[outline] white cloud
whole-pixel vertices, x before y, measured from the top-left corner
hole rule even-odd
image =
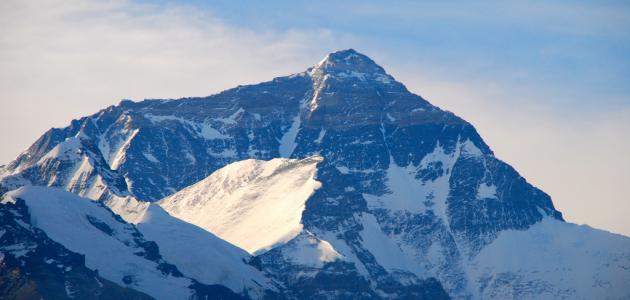
[[[333,46],[334,36],[327,30],[262,32],[230,27],[208,13],[184,7],[163,7],[135,4],[125,1],[9,1],[0,3],[0,106],[0,136],[8,142],[0,150],[0,161],[8,162],[51,126],[66,126],[71,119],[93,113],[124,98],[141,99],[207,95],[239,84],[254,83],[282,75],[298,72],[321,58]]]

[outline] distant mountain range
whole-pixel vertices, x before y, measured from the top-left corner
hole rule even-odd
[[[547,194],[528,183],[515,169],[497,158],[470,123],[412,93],[368,57],[351,49],[331,53],[307,71],[254,85],[240,86],[208,97],[167,100],[124,101],[71,123],[68,127],[51,129],[9,164],[0,169],[0,254],[0,299],[494,299],[630,299],[630,241],[628,237],[565,222]]]

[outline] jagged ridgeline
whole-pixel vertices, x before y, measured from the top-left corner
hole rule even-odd
[[[510,166],[497,158],[470,123],[414,94],[370,58],[351,49],[332,53],[304,72],[253,85],[240,86],[207,97],[166,100],[123,101],[60,129],[51,129],[2,170],[1,183],[8,191],[31,185],[59,188],[105,204],[101,209],[114,211],[141,234],[143,239],[154,241],[163,260],[181,273],[177,280],[225,287],[237,297],[307,299],[369,298],[417,299],[558,298],[630,298],[630,291],[623,282],[630,282],[630,242],[628,238],[564,222],[548,195],[531,185]],[[226,276],[235,280],[223,281],[199,269],[215,268],[207,253],[169,244],[166,233],[206,240],[197,247],[222,247],[208,252],[215,257],[227,251],[234,260],[234,269],[224,268]],[[114,283],[160,298],[138,282],[126,282],[120,278],[106,278]],[[24,187],[11,196],[30,194]],[[245,278],[229,274],[247,271]],[[203,295],[198,290],[192,289],[191,295]],[[47,198],[43,191],[36,198]]]

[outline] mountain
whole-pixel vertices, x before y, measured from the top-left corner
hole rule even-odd
[[[43,231],[32,225],[28,209],[23,199],[9,203],[8,201],[0,205],[0,294],[3,299],[68,299],[72,298],[83,299],[152,299],[150,296],[121,286],[100,276],[98,272],[87,268],[85,264],[85,256],[72,252],[59,243],[54,241]]]
[[[191,280],[213,284],[212,274],[205,274],[202,267],[233,266],[233,271],[255,267],[246,280],[259,283],[262,288],[244,294],[232,285],[230,291],[247,297],[336,298],[484,299],[493,297],[523,299],[557,299],[629,298],[630,291],[624,283],[630,281],[630,238],[565,222],[547,194],[528,183],[515,169],[497,158],[470,123],[433,105],[408,90],[368,57],[351,49],[329,54],[324,60],[304,72],[253,85],[240,86],[208,97],[171,100],[122,101],[93,115],[72,121],[67,128],[51,129],[2,170],[0,184],[10,191],[29,184],[56,187],[104,203],[146,238],[156,242],[164,258]],[[219,264],[211,259],[190,260],[188,255],[200,255],[206,247],[218,256],[228,249],[229,264]],[[177,240],[180,231],[188,234]]]
[[[63,190],[43,187],[29,186],[6,193],[2,205],[3,210],[18,211],[21,219],[15,222],[26,229],[59,243],[75,256],[83,255],[84,269],[88,268],[119,286],[140,291],[156,299],[201,299],[208,294],[220,294],[229,299],[241,299],[233,290],[262,294],[261,286],[267,284],[264,276],[253,267],[246,265],[246,261],[250,259],[244,251],[194,226],[169,216],[158,207],[147,207],[141,225],[136,227],[125,222],[100,202],[94,202]],[[30,261],[43,246],[35,247],[18,240],[9,245],[3,244],[3,248],[15,251],[12,257]],[[189,264],[172,265],[168,260],[176,256],[176,263],[183,259],[206,263],[204,271],[198,271]],[[42,254],[48,264],[57,264],[57,269],[65,266],[54,262],[60,257],[64,262],[64,255],[55,255],[43,249]],[[182,248],[172,243],[190,241],[189,248]],[[68,293],[69,299],[76,295]],[[73,270],[70,265],[65,271]],[[199,254],[202,248],[205,255]],[[187,276],[194,275],[195,279]]]

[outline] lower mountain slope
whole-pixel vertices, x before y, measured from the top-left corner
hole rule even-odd
[[[560,221],[550,218],[546,218],[526,230],[512,230],[502,232],[497,239],[469,261],[469,273],[478,286],[478,297],[482,299],[496,298],[503,299],[513,298],[524,299],[628,299],[630,295],[630,267],[630,238],[600,230],[584,225],[577,225]]]
[[[188,224],[174,228],[168,225],[181,223],[176,220],[172,221],[152,209],[146,214],[144,227],[152,234],[165,234],[165,238],[183,234],[183,239],[192,232],[198,236],[203,236],[201,243],[210,240],[215,243],[206,242],[204,251],[210,255],[220,253],[220,256],[208,256],[204,262],[209,270],[197,280],[184,273],[164,258],[157,243],[145,237],[137,227],[125,222],[101,203],[92,201],[59,189],[29,186],[6,193],[2,207],[8,207],[21,202],[28,213],[28,223],[24,226],[36,228],[52,240],[73,252],[84,255],[86,267],[97,270],[99,275],[119,285],[143,292],[156,299],[199,299],[214,295],[229,299],[239,299],[250,293],[263,296],[265,282],[264,277],[255,269],[246,265],[247,253],[207,233],[200,234],[201,229]],[[167,245],[167,256],[171,257],[172,246]],[[185,229],[190,230],[191,227],[198,231],[175,231]],[[253,276],[261,282],[251,282]],[[214,254],[211,247],[219,247]],[[180,254],[188,254],[184,248]],[[195,257],[183,256],[191,260]],[[164,229],[171,230],[170,235]]]
[[[0,205],[0,293],[2,299],[143,299],[153,299],[148,295],[129,288],[124,287],[104,278],[98,272],[85,267],[85,256],[71,251],[60,244],[52,240],[40,229],[32,225],[28,209],[23,200],[19,200],[13,203]]]
[[[321,185],[315,177],[318,165],[324,161],[320,156],[315,156],[299,160],[280,158],[267,161],[251,160],[236,162],[218,170],[205,179],[156,203],[174,216],[195,224],[257,255],[255,260],[265,273],[287,287],[283,292],[287,297],[299,299],[375,299],[386,298],[409,299],[448,299],[447,295],[437,280],[422,272],[415,274],[404,271],[380,274],[378,279],[371,277],[362,261],[358,259],[349,246],[341,243],[332,244],[322,236],[318,236],[303,228],[302,218],[308,199]],[[370,234],[378,234],[376,226]],[[390,250],[377,245],[383,251]]]
[[[258,298],[264,296],[264,289],[272,289],[273,283],[266,278],[263,273],[246,263],[252,259],[248,253],[221,239],[199,227],[185,222],[171,216],[160,207],[154,204],[150,204],[137,225],[138,230],[149,240],[156,242],[164,259],[176,265],[182,273],[206,284],[219,284],[227,287],[236,292],[244,291],[254,298]]]
[[[300,160],[278,159],[267,161],[246,161],[230,164],[196,184],[158,202],[167,211],[175,211],[174,216],[199,224],[211,232],[225,230],[218,225],[227,224],[238,228],[229,238],[237,245],[253,245],[257,236],[264,241],[280,227],[289,225],[286,220],[269,213],[269,209],[277,208],[288,213],[294,211],[286,208],[300,206],[297,222],[286,228],[301,228],[289,237],[276,234],[274,247],[256,249],[256,262],[267,275],[289,288],[283,292],[295,298],[391,298],[436,299],[449,297],[442,291],[441,281],[466,283],[465,287],[446,289],[453,298],[569,299],[621,299],[630,296],[630,292],[625,283],[630,281],[630,238],[583,226],[567,223],[552,216],[546,216],[528,227],[502,231],[477,251],[457,254],[457,243],[446,236],[439,236],[440,231],[449,232],[448,228],[439,229],[441,218],[448,218],[444,204],[437,201],[448,199],[448,177],[424,181],[415,179],[417,169],[390,165],[386,171],[386,192],[380,196],[364,196],[369,200],[366,212],[352,214],[359,227],[343,230],[312,230],[303,225],[312,208],[312,194],[328,187],[312,184],[319,181],[326,168],[325,160],[317,157]],[[418,168],[439,160],[445,165],[453,165],[453,156],[446,154],[438,147],[433,154],[426,157]],[[480,152],[469,141],[458,145],[458,158],[480,158]],[[417,236],[417,224],[439,226],[429,233],[421,233],[431,242],[425,251]],[[413,195],[432,195],[433,203],[416,203]],[[495,191],[482,190],[477,201],[489,201],[483,198],[495,197]],[[280,193],[276,192],[278,183],[286,183]],[[399,222],[412,217],[414,221]],[[295,193],[302,189],[309,193]]]

